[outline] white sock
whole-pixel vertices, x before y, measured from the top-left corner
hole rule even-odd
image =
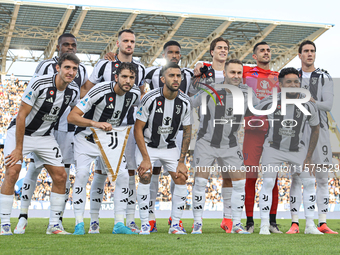
[[[0,211],[1,225],[10,224],[10,219],[13,203],[13,199],[14,199],[13,195],[8,195],[0,194]]]
[[[90,196],[90,207],[91,223],[95,221],[99,223],[99,213],[102,201],[104,188],[105,183],[107,176],[108,175],[99,174],[95,172],[91,187]]]
[[[115,220],[115,224],[122,222],[124,225],[124,216],[126,212],[127,208],[129,193],[129,180],[128,171],[125,169],[120,169],[120,170],[117,177],[115,190],[114,195],[114,204]]]
[[[206,199],[206,196],[205,191],[208,180],[204,178],[199,177],[195,177],[195,181],[194,186],[192,192],[192,199],[193,203],[192,208],[193,206],[194,223],[199,222],[197,223],[201,223]]]
[[[187,193],[187,186],[185,185],[179,185],[175,184],[174,192],[172,198],[172,210],[171,214],[172,220],[172,226],[173,226],[180,223],[179,222],[182,216],[185,205]]]
[[[89,177],[89,173],[88,169],[81,169],[77,171],[74,184],[73,193],[73,204],[75,217],[76,221],[76,225],[82,222],[83,222],[83,217],[85,208],[86,200],[86,185],[88,181]]]
[[[30,203],[34,192],[35,191],[37,178],[43,167],[36,168],[34,162],[30,162],[29,165],[23,184],[22,189],[21,202],[21,206],[20,213],[23,214],[27,214]]]
[[[149,220],[156,220],[154,210],[155,205],[158,191],[159,185],[159,175],[153,175],[152,173],[151,177],[150,188],[150,194],[149,211]]]
[[[59,218],[61,215],[64,205],[65,194],[60,194],[52,192],[51,191],[50,202],[50,217],[49,224],[53,226],[54,225],[59,224]]]
[[[69,177],[70,168],[68,167],[66,168],[65,166],[65,170],[67,174],[66,184],[65,197],[64,206],[62,214],[62,216],[65,210],[69,195],[71,183]]]
[[[299,216],[298,216],[301,204],[302,198],[302,188],[301,190],[302,182],[301,177],[297,175],[293,175],[290,189],[290,208],[292,220],[292,222],[298,222],[298,220]]]
[[[314,226],[314,222],[313,222],[315,207],[316,196],[315,183],[315,179],[311,177],[307,177],[309,178],[301,178],[303,186],[303,202],[305,215],[306,221],[306,227],[310,226]]]
[[[175,184],[173,180],[171,178],[170,187],[170,191],[172,196],[173,196],[175,187]]]
[[[272,203],[272,191],[275,184],[275,178],[271,178],[267,177],[268,178],[263,178],[263,182],[259,197],[260,216],[261,218],[261,227],[265,225],[269,225],[269,216]]]
[[[128,224],[133,221],[135,221],[135,210],[137,195],[135,181],[135,176],[133,175],[134,176],[129,176],[129,199],[127,207],[126,218],[126,223]]]
[[[317,178],[316,181],[317,181],[316,198],[318,208],[319,220],[319,224],[321,223],[325,223],[326,221],[327,214],[328,210],[329,199],[328,180],[328,178]],[[321,218],[320,216],[321,214]]]
[[[222,189],[223,207],[223,217],[229,219],[231,219],[232,215],[231,205],[232,187],[225,187],[223,188]]]
[[[148,210],[149,212],[148,204],[149,206],[150,188],[150,184],[144,184],[140,183],[138,184],[137,197],[140,215],[141,224],[143,225],[148,223],[149,215]]]

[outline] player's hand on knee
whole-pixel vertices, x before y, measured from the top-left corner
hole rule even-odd
[[[23,159],[22,150],[18,149],[16,149],[12,151],[9,155],[4,158],[6,159],[5,163],[7,167],[11,167],[15,165],[19,160],[23,161]]]
[[[139,166],[137,170],[139,175],[140,176],[141,176],[149,170],[150,170],[151,175],[152,173],[152,165],[150,160],[146,160],[144,159]]]
[[[179,175],[183,174],[186,180],[188,179],[188,173],[187,175],[188,170],[185,164],[181,162],[179,162],[176,170],[176,178],[179,178]]]
[[[315,176],[315,167],[311,164],[311,160],[310,158],[306,158],[304,161],[303,166],[303,171],[307,171],[308,169],[310,176]]]

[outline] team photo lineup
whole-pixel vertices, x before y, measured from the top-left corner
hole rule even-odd
[[[3,151],[5,170],[1,184],[0,205],[1,235],[24,234],[29,227],[28,212],[39,174],[45,168],[53,183],[49,196],[50,206],[49,222],[45,234],[75,235],[100,234],[99,214],[107,181],[114,186],[114,221],[113,234],[146,235],[157,232],[155,209],[161,171],[172,178],[168,189],[172,201],[168,233],[180,235],[193,234],[204,234],[203,217],[209,181],[215,170],[219,169],[222,179],[222,190],[223,209],[220,226],[225,233],[252,234],[256,228],[254,221],[254,207],[257,191],[261,223],[259,231],[260,235],[301,233],[321,235],[338,233],[327,226],[327,215],[330,201],[329,174],[340,166],[333,165],[328,115],[333,105],[333,80],[328,72],[314,66],[317,44],[307,39],[300,44],[297,53],[301,61],[301,66],[283,68],[278,72],[270,70],[271,54],[270,44],[263,41],[252,45],[252,56],[257,66],[246,66],[241,60],[227,58],[230,47],[228,38],[216,37],[210,44],[211,63],[198,62],[193,69],[181,67],[181,44],[173,39],[163,45],[164,66],[146,67],[133,58],[136,36],[133,30],[125,29],[118,32],[117,52],[107,54],[95,64],[93,71],[90,75],[77,56],[77,39],[72,33],[65,33],[59,36],[56,48],[57,56],[39,63],[32,78],[22,91],[19,110],[9,123]],[[279,175],[283,169],[288,171],[290,186],[289,196],[291,219],[291,229],[280,229],[276,220],[279,197]],[[15,227],[11,225],[11,214],[14,201],[14,191],[25,157],[30,161],[19,198],[21,202],[19,220]],[[187,184],[191,175],[193,179],[191,205],[193,222],[191,231],[186,230],[181,219],[187,204],[188,189]],[[71,191],[75,223],[73,233],[67,232],[63,226],[63,216]],[[89,195],[91,221],[89,227],[84,224],[85,205],[87,200],[87,188],[90,174],[92,178]],[[304,229],[299,229],[299,212],[302,203],[306,222]],[[71,188],[70,173],[71,165],[75,166],[75,176]],[[243,210],[246,214],[246,225],[242,225],[241,221]],[[262,188],[258,191],[257,178],[262,178]],[[136,210],[139,210],[140,225],[135,221]],[[315,210],[318,216],[318,224],[313,223]]]

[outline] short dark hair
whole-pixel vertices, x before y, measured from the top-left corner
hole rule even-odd
[[[304,46],[308,44],[312,45],[312,47],[313,45],[316,53],[316,47],[314,42],[309,40],[306,40],[302,42],[299,46],[298,53],[301,54],[302,52],[303,45]]]
[[[228,46],[228,51],[229,49],[229,45],[230,45],[228,40],[221,37],[217,37],[219,38],[216,38],[211,42],[210,47],[210,52],[209,52],[212,57],[211,52],[212,51],[215,49],[217,42],[222,41],[224,41]]]
[[[121,71],[126,69],[135,74],[136,76],[137,72],[136,67],[130,62],[122,62],[119,66],[116,71],[117,77],[121,72]]]
[[[163,47],[163,51],[164,50],[169,46],[174,46],[172,45],[178,46],[181,50],[181,47],[179,43],[176,41],[172,40],[167,42],[166,42]]]
[[[263,42],[260,42],[256,44],[255,45],[253,48],[253,54],[255,54],[258,46],[261,45],[268,45],[265,41],[261,41]]]
[[[161,72],[163,75],[165,71],[170,68],[177,68],[181,70],[180,66],[177,64],[173,62],[170,62],[165,65],[163,67],[161,71]]]
[[[79,65],[80,63],[80,61],[78,57],[73,53],[66,53],[62,54],[58,59],[58,63],[57,63],[61,68],[62,63],[66,60],[68,60],[72,61],[76,64]]]
[[[226,69],[228,65],[232,63],[239,64],[243,67],[243,64],[241,60],[237,59],[231,59],[225,63],[225,69]]]
[[[287,67],[289,68],[283,68],[280,72],[278,77],[280,82],[282,82],[282,81],[286,75],[291,74],[296,74],[299,78],[299,74],[298,70],[292,67]]]
[[[121,30],[118,34],[118,38],[120,38],[120,37],[124,32],[133,34],[134,35],[135,35],[134,31],[133,31],[130,29],[125,29]]]
[[[73,34],[69,33],[66,33],[62,34],[60,37],[59,35],[58,41],[58,45],[60,45],[62,38],[74,38],[76,41],[76,38]]]

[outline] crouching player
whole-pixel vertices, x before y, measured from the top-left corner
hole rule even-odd
[[[59,146],[51,132],[54,126],[68,107],[76,105],[80,93],[77,84],[73,81],[78,71],[78,67],[80,62],[74,53],[64,53],[58,60],[56,67],[57,73],[38,77],[31,80],[24,93],[18,114],[12,121],[9,127],[5,144],[4,153],[6,160],[6,173],[1,189],[0,201],[1,235],[12,235],[10,222],[10,218],[13,201],[14,186],[19,176],[22,161],[24,156],[32,151],[41,160],[53,180],[53,184],[50,199],[50,219],[48,228],[45,234],[69,234],[60,227],[59,222],[59,218],[64,208],[66,181],[67,176]]]
[[[115,127],[121,126],[123,120],[130,109],[140,97],[140,93],[139,89],[134,87],[134,83],[136,74],[136,69],[132,63],[125,62],[120,64],[116,71],[115,78],[115,82],[105,82],[95,85],[77,105],[71,112],[68,117],[69,122],[78,126],[75,132],[74,144],[76,167],[76,173],[73,196],[74,209],[76,220],[75,235],[84,235],[85,233],[83,217],[85,208],[86,196],[86,186],[89,176],[90,163],[100,155],[100,151],[94,141],[93,135],[89,127],[93,127],[108,131]],[[114,234],[134,234],[131,230],[124,226],[124,214],[126,210],[128,191],[128,173],[125,169],[121,169],[117,177],[114,200],[115,219],[115,223],[113,231]],[[97,222],[91,222],[94,224],[100,224]]]
[[[184,162],[190,141],[191,134],[190,111],[190,98],[179,90],[181,81],[181,68],[175,63],[169,63],[163,67],[161,81],[166,85],[162,88],[158,88],[146,93],[143,98],[137,114],[134,130],[135,139],[139,148],[136,152],[136,157],[140,179],[137,192],[137,198],[139,206],[141,223],[142,224],[140,234],[150,234],[149,213],[151,170],[155,161],[159,160],[167,171],[169,172],[175,184],[174,192],[172,198],[172,210],[171,214],[172,222],[169,230],[169,234],[186,234],[182,229],[179,224],[184,208],[187,194],[186,179],[188,178],[186,166]],[[183,123],[183,140],[180,155],[176,143],[176,136],[180,127]]]
[[[267,115],[270,124],[263,147],[262,161],[263,181],[259,202],[261,221],[261,227],[260,234],[269,235],[269,214],[272,201],[272,192],[278,172],[284,162],[288,162],[290,165],[292,178],[300,178],[304,187],[303,190],[303,199],[306,221],[306,225],[305,234],[323,234],[315,226],[313,220],[314,216],[316,195],[315,186],[315,178],[309,166],[311,162],[311,158],[318,140],[319,132],[319,115],[315,104],[310,101],[299,105],[306,109],[311,115],[305,115],[297,105],[293,104],[286,105],[286,114],[284,115],[281,106],[285,104],[281,99],[281,94],[288,99],[294,99],[301,100],[299,92],[288,92],[284,95],[286,88],[291,90],[295,88],[300,88],[299,72],[293,68],[283,68],[279,75],[279,82],[282,92],[278,94],[277,102],[277,106],[273,112]],[[269,96],[261,101],[255,108],[259,110],[264,110],[271,109],[273,105],[273,96]],[[307,151],[302,140],[302,136],[307,121],[311,128],[310,141]]]
[[[193,189],[193,204],[194,224],[192,234],[202,234],[202,217],[206,198],[205,192],[211,167],[215,159],[221,163],[218,164],[222,167],[222,171],[223,178],[231,178],[232,184],[231,206],[233,225],[226,233],[250,234],[243,229],[240,221],[244,204],[245,194],[245,175],[243,161],[242,151],[239,146],[237,133],[243,120],[244,115],[235,115],[233,112],[234,101],[232,92],[227,88],[219,88],[215,85],[217,94],[212,98],[205,92],[196,94],[192,99],[192,107],[202,107],[203,97],[206,97],[206,114],[202,114],[194,153],[195,171],[195,183]],[[244,109],[247,110],[248,86],[241,83],[242,80],[243,66],[242,62],[236,59],[232,59],[226,63],[224,72],[225,76],[225,83],[231,87],[235,86],[243,92],[241,95],[245,98],[244,103]],[[252,97],[256,104],[258,99],[252,91]]]

